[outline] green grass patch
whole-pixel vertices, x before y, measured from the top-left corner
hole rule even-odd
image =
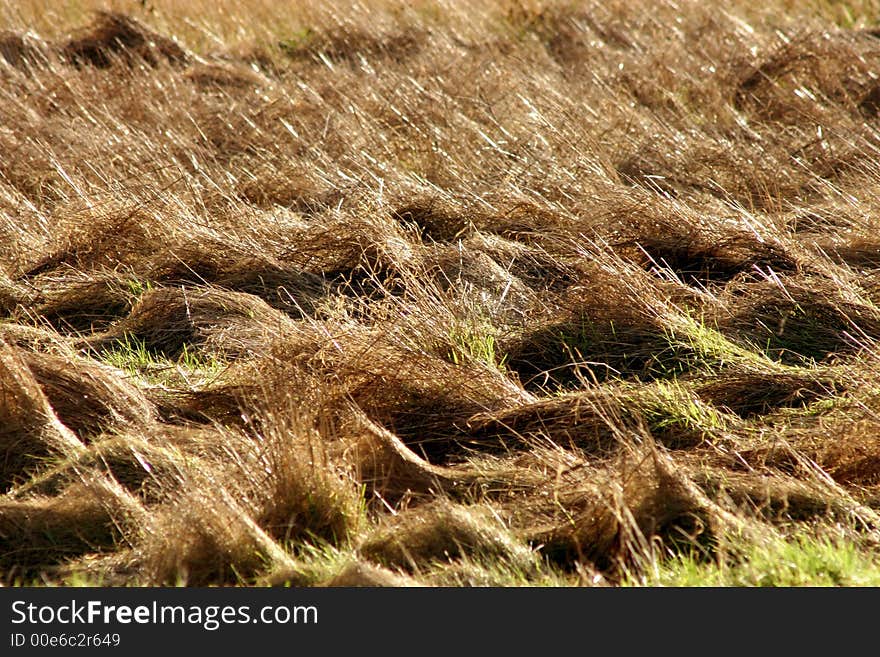
[[[452,347],[448,352],[447,356],[451,363],[458,365],[468,361],[476,361],[484,364],[503,373],[506,369],[507,354],[500,352],[496,335],[496,329],[487,323],[473,322],[466,322],[452,327],[449,334]]]
[[[776,539],[762,545],[751,545],[739,554],[723,557],[718,561],[708,561],[697,553],[678,555],[655,565],[655,569],[643,578],[630,577],[625,586],[712,587],[844,587],[880,585],[880,556],[864,551],[851,541],[823,536],[800,535],[789,539]]]
[[[157,354],[148,348],[145,341],[126,333],[122,338],[99,352],[98,358],[104,362],[125,371],[132,377],[153,385],[179,385],[183,383],[190,387],[203,384],[214,379],[228,365],[225,361],[213,355],[202,353],[195,348],[184,344],[180,354],[175,360]]]
[[[706,435],[712,435],[727,428],[729,423],[727,417],[712,405],[704,402],[677,381],[658,381],[645,395],[641,408],[651,429],[655,431],[664,431],[675,430]]]
[[[765,371],[782,371],[783,367],[757,349],[753,350],[732,342],[716,328],[708,325],[701,318],[697,318],[689,313],[683,313],[672,318],[665,332],[671,350],[680,350],[684,349],[693,354],[693,362],[689,363],[688,369],[699,369],[711,374],[731,366],[750,368]]]

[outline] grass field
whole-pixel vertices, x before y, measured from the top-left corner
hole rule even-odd
[[[0,0],[0,581],[6,585],[467,586],[878,586],[880,572],[880,2],[767,2],[446,0],[347,2]]]

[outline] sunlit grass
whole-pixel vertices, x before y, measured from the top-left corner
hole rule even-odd
[[[0,536],[23,547],[0,553],[0,584],[572,586],[875,586],[880,566],[867,540],[880,528],[878,509],[880,285],[880,165],[877,2],[735,1],[722,9],[699,2],[534,2],[517,0],[324,2],[128,0],[0,1],[0,354]]]
[[[874,587],[880,585],[880,561],[875,552],[861,548],[851,541],[826,537],[799,536],[789,540],[775,539],[763,544],[749,546],[733,555],[723,555],[718,559],[699,557],[698,553],[682,554],[657,563],[656,568],[641,580],[627,582],[632,585],[682,587]]]
[[[102,361],[126,372],[129,376],[154,385],[178,385],[183,381],[187,387],[197,387],[215,379],[229,364],[215,355],[206,355],[194,348],[185,344],[176,360],[148,349],[145,341],[126,333],[122,339],[101,350],[99,356]]]

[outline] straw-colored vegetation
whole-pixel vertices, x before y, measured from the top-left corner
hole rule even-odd
[[[0,0],[0,575],[5,584],[390,586],[855,585],[880,583],[880,7],[874,2],[786,2],[442,0],[348,2]]]

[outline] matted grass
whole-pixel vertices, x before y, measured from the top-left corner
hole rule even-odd
[[[880,15],[875,2],[600,2],[502,0],[329,2],[84,0],[67,3],[0,0],[0,485],[0,584],[312,586],[877,586],[880,534],[880,165]]]

